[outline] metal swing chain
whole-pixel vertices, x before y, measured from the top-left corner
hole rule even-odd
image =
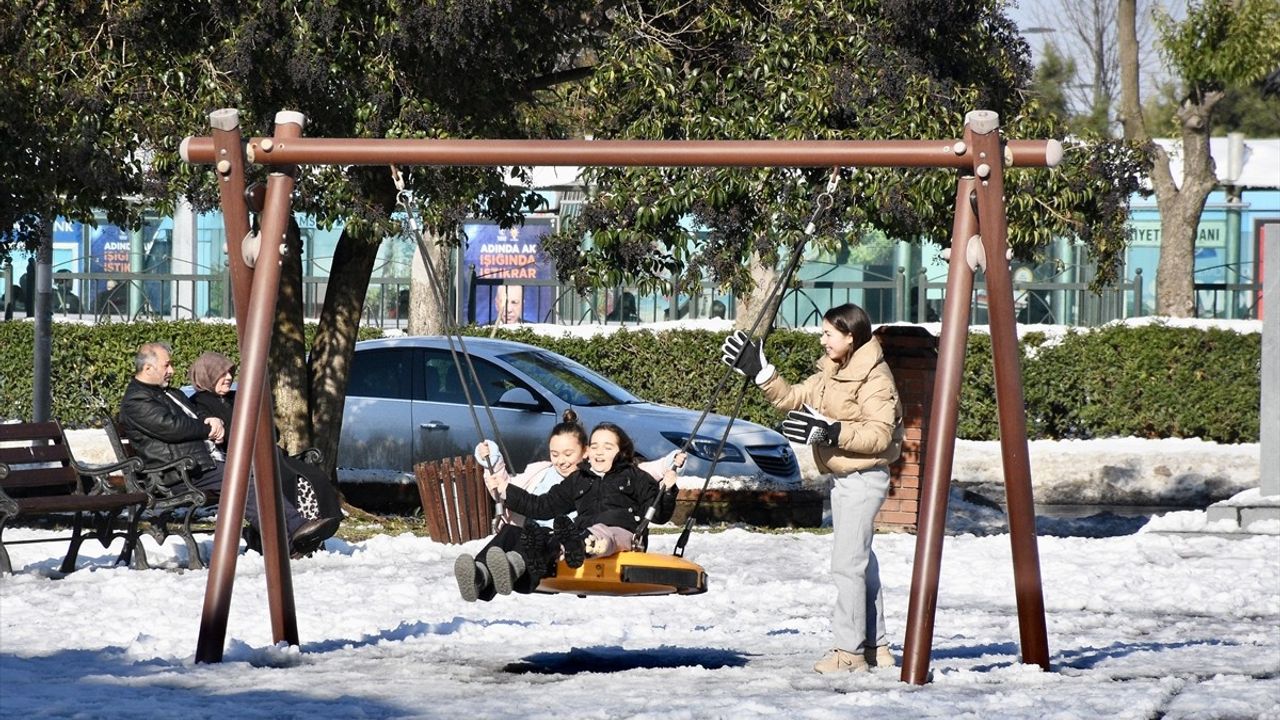
[[[485,434],[477,413],[468,378],[480,392],[480,401],[484,408],[500,453],[506,458],[510,458],[495,417],[483,391],[458,325],[447,311],[441,313],[447,342],[455,368],[458,372],[464,395],[477,435],[483,439]],[[405,210],[406,224],[420,251],[433,294],[439,307],[445,308],[447,297],[417,219],[419,214],[413,193],[407,189],[402,175],[395,165],[390,165],[391,177],[397,189],[397,203]],[[496,493],[491,493],[496,503],[495,522],[499,520],[503,512],[502,502]],[[490,457],[483,465],[491,472],[496,464]],[[453,344],[456,336],[457,347]],[[465,363],[466,374],[462,371]]]
[[[798,267],[804,246],[816,232],[818,220],[834,205],[834,193],[840,181],[839,167],[832,167],[824,190],[814,199],[814,209],[802,233],[792,248],[787,266],[771,287],[748,333],[749,338],[754,336],[767,316],[768,321],[760,338],[761,348],[773,329],[775,313],[767,312],[785,289]],[[733,410],[714,452],[709,469],[686,520],[685,525],[673,551],[673,555],[682,557],[689,538],[696,513],[712,477],[745,399],[745,394],[755,379],[744,377],[737,394]],[[707,403],[685,442],[681,452],[687,453],[697,432],[711,411],[715,407],[728,380],[736,371],[731,367],[726,367],[710,395]],[[656,513],[657,499],[647,511],[635,535],[635,542],[639,541]]]

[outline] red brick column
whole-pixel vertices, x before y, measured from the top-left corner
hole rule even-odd
[[[875,334],[881,343],[886,361],[893,373],[903,406],[905,434],[901,459],[891,466],[891,483],[888,496],[876,519],[877,530],[914,532],[917,528],[918,502],[926,450],[927,424],[929,417],[937,359],[937,338],[922,327],[905,325],[885,325],[876,330]]]

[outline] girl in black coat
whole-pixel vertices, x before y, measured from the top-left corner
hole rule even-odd
[[[660,483],[636,466],[634,443],[620,427],[612,423],[601,423],[592,431],[587,455],[576,471],[542,495],[533,495],[518,486],[499,481],[496,489],[508,509],[534,519],[556,519],[556,529],[552,538],[538,537],[536,524],[527,523],[523,547],[518,551],[525,559],[525,572],[547,572],[562,551],[569,567],[580,567],[586,556],[602,557],[630,548],[632,537],[646,511],[652,504],[657,511],[651,522],[661,523],[669,520],[675,510],[677,465],[667,468]],[[578,518],[571,522],[565,516],[575,510]],[[518,575],[521,568],[512,568]],[[685,459],[680,454],[677,463]]]

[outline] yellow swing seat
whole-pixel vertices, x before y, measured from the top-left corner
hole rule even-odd
[[[607,557],[588,558],[580,568],[570,568],[562,559],[558,562],[555,576],[544,578],[536,590],[543,593],[570,593],[580,595],[626,596],[691,595],[706,592],[706,572],[702,567],[681,557],[673,555],[632,551],[624,551]]]

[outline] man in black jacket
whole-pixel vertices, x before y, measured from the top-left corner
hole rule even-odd
[[[225,430],[222,420],[215,417],[202,417],[182,392],[168,387],[173,371],[169,345],[162,343],[146,343],[139,348],[135,357],[135,375],[127,387],[121,402],[119,419],[124,432],[139,455],[149,463],[166,463],[182,457],[191,457],[198,466],[189,473],[192,484],[203,490],[220,493],[225,467],[224,463],[214,459],[210,452],[210,445],[223,441]],[[307,553],[317,548],[325,528],[322,520],[306,521],[286,499],[283,505],[288,536],[294,553]],[[255,528],[260,526],[252,481],[248,489],[245,516]]]

